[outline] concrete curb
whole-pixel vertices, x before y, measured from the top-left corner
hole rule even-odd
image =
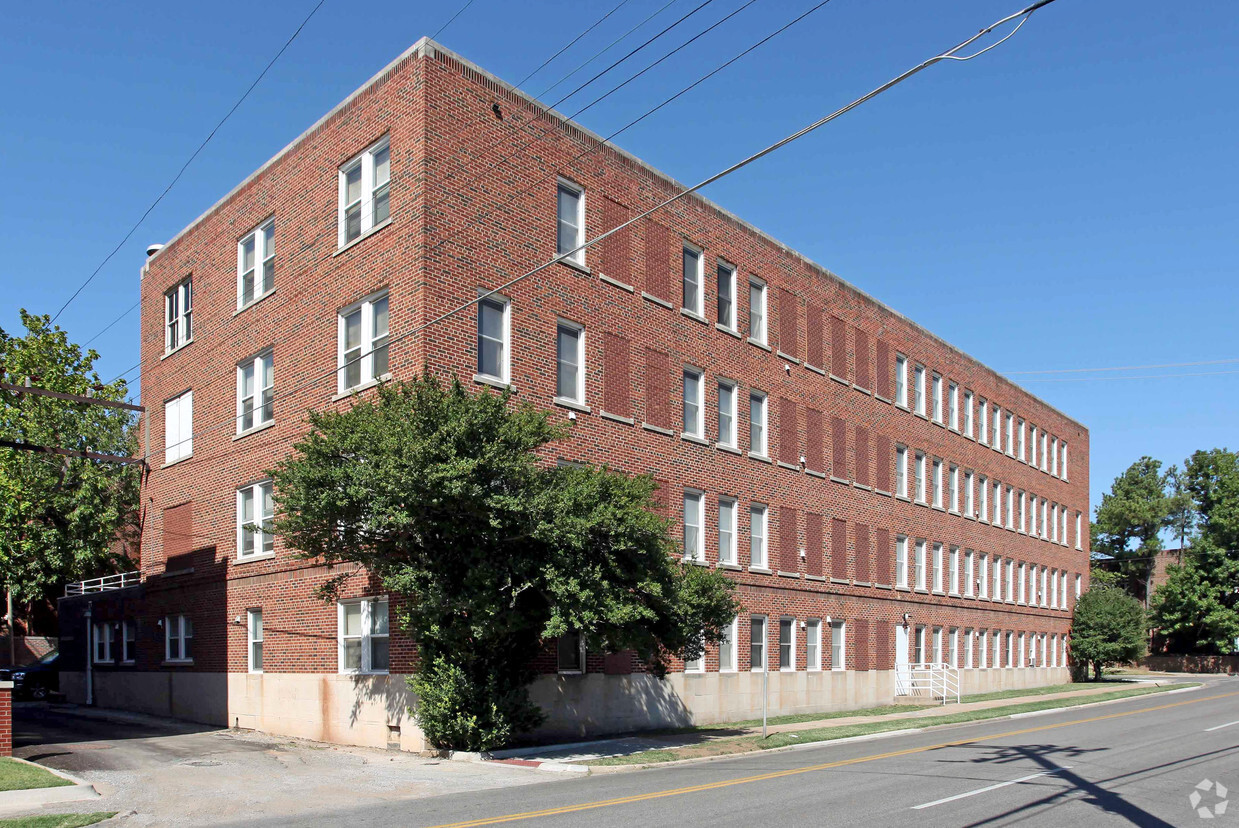
[[[37,788],[0,792],[0,812],[5,814],[36,809],[46,804],[80,801],[99,797],[100,795],[90,783],[68,773],[15,757],[10,757],[13,761],[39,768],[72,783],[71,785],[46,788]]]

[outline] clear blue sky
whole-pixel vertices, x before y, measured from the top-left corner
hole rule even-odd
[[[706,194],[1002,372],[1236,359],[1239,168],[1236,163],[1239,9],[1228,3],[1187,5],[1145,0],[1057,0],[1005,45],[970,63],[940,65],[780,153],[712,187]],[[0,74],[5,114],[0,136],[0,176],[4,181],[0,327],[16,329],[18,307],[53,313],[117,242],[312,7],[313,2],[85,3],[9,4],[0,33]],[[819,116],[1022,5],[1026,0],[837,0],[616,141],[680,180],[695,181]],[[136,300],[144,247],[169,238],[401,51],[443,24],[461,2],[328,2],[149,219],[60,320],[78,342],[87,340]],[[1239,375],[1025,384],[1091,429],[1093,504],[1121,470],[1143,453],[1177,463],[1195,449],[1238,444]],[[513,83],[617,2],[475,2],[438,39]],[[588,127],[605,134],[814,3],[759,0],[729,22],[580,118]],[[610,21],[525,85],[534,95],[666,1],[630,0]],[[106,379],[137,362],[136,314],[94,341]],[[676,43],[744,1],[716,0],[662,43]],[[693,7],[699,0],[679,0],[611,55]],[[1234,365],[1181,369],[1193,373],[1239,369]]]

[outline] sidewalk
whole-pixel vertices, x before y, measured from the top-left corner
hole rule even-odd
[[[576,763],[611,757],[624,756],[651,750],[666,750],[692,746],[711,741],[762,734],[761,724],[730,727],[723,723],[703,727],[688,733],[676,732],[642,734],[593,741],[512,749],[496,752],[491,756],[494,760],[527,763]],[[1105,683],[1076,690],[1044,694],[1033,694],[946,705],[928,705],[916,710],[889,714],[844,716],[769,725],[766,732],[773,734],[803,731],[820,728],[840,728],[871,723],[919,719],[1038,702],[1106,694],[1129,688],[1173,685],[1179,681],[1158,678],[1154,680],[1139,680]]]

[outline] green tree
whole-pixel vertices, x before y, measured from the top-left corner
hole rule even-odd
[[[1139,601],[1124,590],[1116,587],[1092,585],[1076,602],[1071,632],[1070,651],[1075,663],[1086,669],[1091,663],[1095,680],[1100,680],[1103,666],[1137,660],[1146,653],[1147,628],[1144,611]]]
[[[418,647],[418,670],[411,683],[420,700],[414,713],[431,743],[441,747],[488,749],[537,724],[541,715],[527,695],[534,659],[562,634],[582,634],[594,651],[634,650],[658,674],[665,672],[668,654],[697,657],[706,642],[717,642],[737,611],[732,583],[719,572],[681,563],[666,519],[655,512],[655,485],[649,476],[627,476],[605,468],[561,466],[548,462],[549,445],[567,436],[567,427],[553,424],[546,413],[489,391],[470,393],[455,379],[447,386],[426,375],[417,381],[383,387],[376,398],[342,412],[310,413],[308,434],[273,472],[278,510],[276,531],[305,556],[332,562],[358,562],[390,591],[408,599],[399,603],[398,619]]]
[[[1209,539],[1216,548],[1233,554],[1239,550],[1239,455],[1223,448],[1195,452],[1185,463],[1186,486],[1195,500],[1201,535]]]
[[[1127,589],[1148,605],[1155,556],[1162,548],[1160,533],[1170,524],[1172,501],[1166,492],[1167,482],[1161,471],[1161,462],[1145,456],[1131,465],[1125,472],[1116,478],[1109,493],[1103,494],[1091,532],[1094,551],[1110,555],[1118,561],[1119,570],[1127,579]]]
[[[0,447],[0,576],[16,601],[27,602],[41,597],[63,582],[108,572],[116,563],[113,551],[116,540],[135,531],[139,482],[138,468]],[[129,456],[136,450],[132,416],[124,410],[40,396],[0,391],[0,440]],[[127,387],[123,380],[104,385],[93,368],[99,354],[71,343],[64,331],[51,325],[49,318],[21,311],[25,334],[15,337],[0,329],[0,362],[7,381],[20,385],[28,377],[34,386],[58,392],[123,401]]]
[[[1239,636],[1239,606],[1236,601],[1235,590],[1239,585],[1239,562],[1215,549],[1206,541],[1197,545],[1182,565],[1168,566],[1168,579],[1154,593],[1151,610],[1151,620],[1158,632],[1167,638],[1169,651],[1179,653],[1225,653],[1230,651],[1234,642]]]

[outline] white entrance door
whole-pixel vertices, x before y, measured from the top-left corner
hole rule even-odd
[[[909,632],[906,626],[898,624],[894,627],[896,632],[895,651],[896,695],[903,695],[909,694],[911,690],[911,672],[909,662]]]

